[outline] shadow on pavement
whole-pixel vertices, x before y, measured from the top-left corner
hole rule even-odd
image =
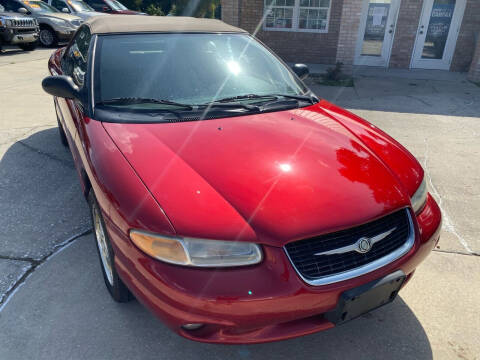
[[[357,76],[355,80],[355,87],[326,86],[317,84],[314,79],[308,79],[307,84],[318,96],[343,107],[350,109],[419,114],[424,114],[454,116],[477,117],[480,112],[480,87],[467,81],[465,76],[463,80],[453,79],[455,80],[416,79],[393,77]]]
[[[26,358],[45,359],[59,358],[78,359],[305,359],[357,358],[364,359],[432,359],[432,351],[425,331],[408,306],[399,297],[394,303],[344,325],[325,332],[281,342],[245,346],[212,345],[193,342],[180,337],[168,329],[136,301],[126,304],[117,304],[112,301],[104,285],[92,234],[82,237],[37,268],[12,297],[0,313],[0,334],[0,359],[22,359]],[[57,128],[38,132],[10,147],[0,163],[0,205],[2,233],[1,253],[30,254],[42,254],[52,245],[89,225],[88,214],[69,152],[59,144]]]
[[[57,127],[38,132],[11,145],[0,160],[0,226],[2,230],[0,237],[0,255],[7,256],[40,259],[53,250],[56,246],[70,237],[91,227],[88,214],[88,209],[82,195],[72,159],[69,151],[60,144]]]
[[[25,53],[25,51],[19,48],[2,48],[2,50],[0,50],[0,56],[5,57],[10,56],[14,56],[23,53]]]

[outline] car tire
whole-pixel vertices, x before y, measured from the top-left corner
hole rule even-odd
[[[64,147],[68,147],[68,141],[64,130],[62,125],[58,119],[57,117],[58,129],[61,143]]]
[[[57,121],[59,134],[60,140],[62,145],[66,147],[68,147],[68,140],[62,124],[59,119],[56,101],[54,99],[54,106],[56,114]]]
[[[25,51],[31,51],[35,50],[38,45],[38,44],[35,40],[35,42],[23,44],[19,45],[20,48]]]
[[[47,27],[43,27],[40,31],[39,36],[39,40],[41,45],[45,47],[53,47],[57,45],[58,41],[57,37],[55,33],[51,28]]]
[[[127,302],[133,299],[133,296],[126,286],[120,278],[115,268],[114,261],[114,254],[105,224],[101,210],[92,189],[90,189],[88,196],[88,201],[92,218],[93,232],[95,238],[103,276],[106,286],[110,294],[115,301],[120,303]]]

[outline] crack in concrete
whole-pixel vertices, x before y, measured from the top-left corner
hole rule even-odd
[[[26,131],[21,133],[23,134],[18,135],[18,134],[13,136],[13,137],[8,139],[4,142],[0,143],[0,145],[13,144],[22,140],[17,140],[24,137],[28,134],[36,130],[37,129],[41,127],[37,126],[33,126],[35,127],[30,127],[16,128],[10,129],[13,130],[24,130]],[[9,132],[7,130],[0,130],[0,134],[1,133]]]
[[[480,253],[473,252],[471,253],[463,252],[459,251],[447,250],[438,249],[434,249],[431,251],[435,252],[451,254],[457,255],[474,256],[480,257]]]
[[[458,232],[449,215],[442,205],[443,205],[443,200],[439,193],[437,189],[434,185],[427,166],[429,157],[429,148],[427,138],[424,138],[425,148],[424,157],[424,161],[423,168],[424,166],[425,175],[427,178],[431,194],[434,196],[442,213],[443,222],[441,227],[443,228],[452,234],[458,239],[460,243],[465,249],[469,254],[475,254],[469,246],[467,242]]]
[[[0,313],[17,290],[36,269],[52,257],[54,256],[73,243],[77,239],[92,232],[92,229],[87,229],[68,238],[64,241],[60,243],[55,245],[51,251],[40,259],[35,259],[28,257],[16,257],[12,256],[0,255],[0,259],[16,261],[24,261],[30,265],[29,269],[21,276],[17,280],[0,298]]]
[[[410,95],[406,95],[407,98],[410,98],[418,101],[427,106],[432,107],[432,105],[426,101],[416,96]]]
[[[52,154],[43,151],[30,145],[29,145],[22,141],[24,140],[20,140],[16,142],[22,145],[26,148],[36,153],[47,157],[52,160],[59,162],[65,166],[71,169],[74,169],[74,165],[70,162],[64,160]]]

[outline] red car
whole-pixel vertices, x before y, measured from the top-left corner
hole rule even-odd
[[[67,48],[55,51],[48,64],[51,75],[43,80],[43,89],[54,96],[62,142],[70,147],[84,193],[91,208],[96,240],[106,286],[115,300],[123,303],[134,296],[177,333],[192,340],[216,343],[251,343],[281,340],[328,329],[392,301],[439,240],[441,213],[433,198],[427,193],[424,172],[417,160],[395,140],[368,122],[324,100],[320,100],[300,81],[309,73],[305,65],[296,65],[291,69],[247,32],[216,20],[190,18],[126,16],[92,18],[82,25]]]

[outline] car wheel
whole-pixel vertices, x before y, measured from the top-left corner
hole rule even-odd
[[[56,35],[52,29],[48,28],[42,28],[40,31],[39,35],[39,39],[42,46],[46,47],[50,47],[55,46],[58,42]]]
[[[61,123],[59,119],[57,107],[55,100],[54,102],[54,106],[56,114],[57,120],[58,128],[60,139],[61,142],[63,146],[68,147],[68,141],[66,135],[66,134]]]
[[[32,51],[36,49],[37,45],[38,45],[36,41],[35,42],[23,44],[19,45],[20,48],[25,51]]]
[[[68,141],[64,130],[63,127],[58,119],[57,119],[59,135],[60,136],[60,140],[63,146],[68,147]]]
[[[113,299],[118,302],[128,302],[134,297],[120,278],[114,266],[114,253],[109,238],[101,211],[92,189],[90,189],[88,197],[88,202],[90,207],[93,226],[93,231],[97,246],[98,253],[105,284]]]

